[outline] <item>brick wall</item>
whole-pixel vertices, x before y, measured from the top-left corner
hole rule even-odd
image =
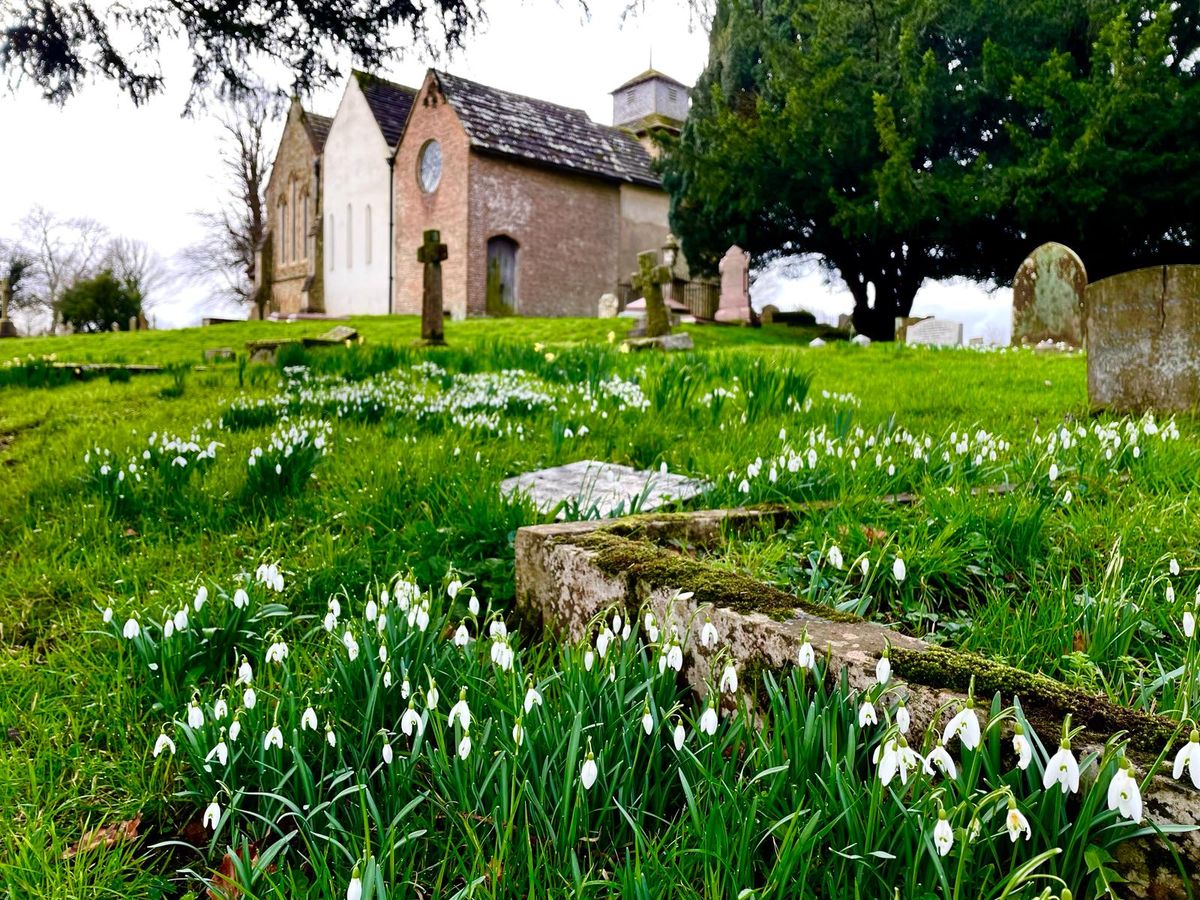
[[[320,220],[313,194],[315,152],[304,124],[300,104],[292,103],[266,189],[268,240],[272,241],[271,299],[268,310],[287,314],[301,311],[307,306],[319,305],[321,298],[304,296],[305,281],[320,268],[314,263],[319,241],[314,239]],[[293,202],[295,211],[295,254],[292,248],[292,218]],[[280,211],[285,201],[288,205],[287,221],[281,223]],[[305,233],[305,204],[308,210],[308,234]]]
[[[419,92],[396,157],[393,175],[395,182],[395,294],[394,311],[401,314],[421,314],[424,269],[416,259],[425,229],[438,229],[448,249],[448,258],[443,264],[443,297],[445,309],[456,318],[464,318],[468,310],[467,287],[468,233],[467,198],[471,160],[467,136],[453,110],[437,90],[436,83],[430,75]],[[437,188],[430,194],[423,191],[418,179],[419,153],[428,140],[439,140],[442,153],[442,176]]]

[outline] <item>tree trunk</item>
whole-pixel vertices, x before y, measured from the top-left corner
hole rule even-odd
[[[890,255],[891,265],[867,272],[859,260],[857,265],[837,266],[854,299],[853,321],[855,330],[875,341],[893,341],[895,337],[895,318],[910,315],[915,294],[925,277],[902,262],[897,262],[897,256]]]

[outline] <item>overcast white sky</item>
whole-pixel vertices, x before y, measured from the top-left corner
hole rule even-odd
[[[168,48],[163,59],[168,89],[139,109],[108,83],[94,84],[60,108],[48,104],[28,84],[10,95],[0,85],[0,120],[8,124],[0,144],[0,237],[15,237],[17,221],[37,203],[64,217],[87,216],[106,224],[112,232],[145,241],[168,260],[199,236],[192,211],[215,206],[221,191],[216,123],[202,112],[187,120],[181,116],[188,90],[189,56],[183,45]],[[611,123],[611,90],[650,64],[688,84],[694,83],[708,56],[707,35],[683,0],[655,0],[622,22],[625,0],[597,0],[588,18],[572,0],[488,0],[489,24],[453,57],[434,61],[414,53],[382,75],[416,87],[431,64],[497,87],[584,109],[596,122]],[[809,305],[830,317],[850,308],[846,293],[824,288],[818,275],[799,279],[771,279],[770,300],[780,306]],[[162,325],[195,323],[204,305],[206,289],[182,284],[156,311]],[[333,115],[342,92],[340,86],[305,100],[316,112]],[[967,333],[1005,339],[973,314],[967,319]]]

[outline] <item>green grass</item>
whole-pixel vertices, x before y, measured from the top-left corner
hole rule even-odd
[[[453,764],[452,728],[382,771],[377,731],[396,731],[404,705],[377,703],[381,672],[346,668],[345,651],[320,628],[331,596],[359,617],[364,591],[398,573],[437,593],[453,571],[494,612],[511,607],[515,529],[548,518],[498,493],[504,477],[588,457],[698,476],[714,485],[699,505],[840,498],[841,507],[786,531],[730,542],[725,562],[824,601],[873,614],[898,627],[1003,658],[1148,707],[1179,707],[1178,674],[1152,688],[1155,674],[1195,662],[1175,623],[1196,586],[1195,423],[1141,458],[1108,460],[1095,441],[1059,455],[1064,474],[1047,484],[1048,453],[1032,436],[1088,421],[1083,357],[842,346],[808,349],[804,330],[692,327],[698,351],[685,357],[620,352],[621,321],[508,319],[447,324],[448,349],[418,349],[416,319],[353,319],[367,341],[360,348],[283,352],[278,367],[221,362],[192,372],[206,348],[320,333],[325,323],[248,323],[182,331],[27,339],[0,346],[25,358],[175,365],[172,373],[0,389],[0,794],[0,879],[17,896],[168,896],[198,892],[230,842],[253,841],[260,854],[286,838],[276,871],[242,872],[259,896],[341,896],[355,861],[390,894],[543,895],[730,896],[748,887],[771,897],[795,882],[822,896],[863,895],[995,895],[1043,850],[1064,850],[1036,866],[1086,893],[1100,878],[1083,860],[1132,832],[1076,800],[1052,805],[988,748],[949,795],[932,782],[905,801],[863,777],[883,733],[856,729],[854,692],[778,680],[766,731],[750,729],[746,713],[730,715],[717,734],[724,755],[690,738],[685,756],[635,743],[644,701],[693,730],[702,711],[630,641],[620,649],[623,674],[616,687],[581,665],[583,650],[521,634],[516,675],[502,677],[446,643],[466,608],[434,599],[430,638],[394,633],[390,659],[444,674],[442,716],[467,682],[482,723],[468,775]],[[291,769],[246,758],[235,783],[217,784],[185,745],[184,709],[195,689],[209,706],[226,690],[242,652],[264,673],[262,716],[275,709],[309,748]],[[980,796],[1010,786],[1043,835],[1010,851],[1007,836],[951,872],[926,839],[940,799],[963,828]],[[136,615],[160,650],[192,645],[152,634],[205,584],[211,592],[212,634],[181,656],[147,658],[101,625],[100,609]],[[238,581],[266,561],[285,569],[284,613],[254,622],[220,618]],[[546,686],[547,719],[523,763],[506,749],[525,673]],[[144,840],[68,861],[61,854],[89,828],[142,812]],[[910,434],[931,437],[929,461],[895,455],[895,473],[867,463],[866,442]],[[939,451],[981,428],[1008,444],[995,460],[943,466]],[[872,589],[810,563],[831,544],[871,556]],[[337,752],[319,755],[322,734],[300,734],[297,724],[305,695],[342,733]],[[602,753],[604,795],[584,796],[575,782],[588,736]],[[329,423],[327,447],[287,450],[286,430],[303,418]],[[194,827],[214,791],[245,810],[213,832]],[[285,675],[264,665],[264,648],[282,635],[293,649]],[[1027,485],[1009,496],[970,501],[967,490],[1005,480]],[[872,498],[912,489],[927,499],[911,509],[881,508]],[[181,749],[171,762],[149,756],[160,727],[167,726]],[[306,771],[313,815],[283,814]],[[788,473],[786,459],[805,454],[812,440],[820,462]],[[897,588],[886,573],[898,551],[912,574]],[[196,448],[162,452],[162,435],[194,436]],[[265,477],[248,464],[257,447],[272,463]],[[348,796],[345,771],[374,771]],[[256,719],[246,730],[259,747],[268,721]],[[825,810],[810,829],[795,810]],[[219,734],[203,732],[195,746],[207,753]],[[363,668],[376,651],[360,632]],[[1171,556],[1184,566],[1180,577],[1163,574]],[[887,850],[895,861],[846,849]]]

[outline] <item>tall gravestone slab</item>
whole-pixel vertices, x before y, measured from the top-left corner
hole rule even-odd
[[[1200,404],[1200,265],[1154,266],[1124,273],[1090,284],[1086,292],[1086,335],[1089,401],[1092,409],[1136,414],[1148,410],[1190,410]]]
[[[1045,341],[1060,342],[1079,347],[1084,344],[1084,300],[1087,283],[1086,269],[1078,255],[1065,245],[1050,242],[1037,247],[1019,266],[1013,282],[1012,345],[1035,344]]]
[[[963,340],[963,323],[930,317],[918,321],[906,327],[905,343],[911,345],[942,346],[962,346]]]
[[[719,263],[720,281],[720,295],[719,306],[715,314],[715,320],[721,322],[752,322],[749,289],[749,276],[750,258],[747,252],[735,245],[728,250]]]

